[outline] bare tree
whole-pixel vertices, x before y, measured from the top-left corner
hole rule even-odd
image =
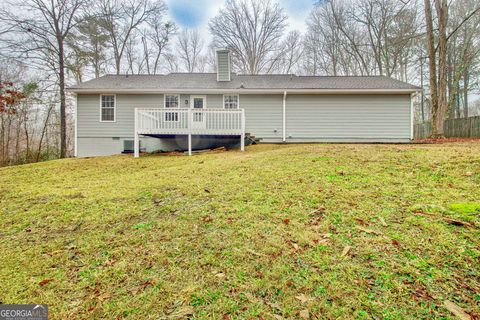
[[[424,0],[424,5],[426,24],[426,40],[428,52],[429,66],[430,99],[432,118],[432,128],[434,133],[437,134],[437,127],[439,115],[438,114],[438,105],[437,82],[437,65],[435,43],[435,39],[433,23],[433,16],[431,4],[430,0]],[[443,118],[441,121],[443,127]]]
[[[60,99],[60,158],[66,157],[67,148],[66,133],[66,98],[65,85],[66,81],[65,70],[65,51],[66,39],[70,34],[75,26],[81,21],[80,16],[81,11],[87,3],[87,0],[28,0],[23,2],[14,4],[10,2],[7,7],[11,9],[16,9],[7,12],[3,11],[1,15],[9,18],[3,20],[5,24],[9,26],[9,32],[10,36],[7,41],[10,49],[20,57],[36,59],[40,63],[48,65],[58,78],[58,88]]]
[[[219,47],[227,47],[233,52],[233,63],[241,72],[249,74],[256,74],[264,71],[268,68],[279,53],[279,43],[286,26],[287,17],[283,10],[278,4],[268,0],[263,1],[245,0],[227,0],[225,5],[214,18],[209,21],[209,28],[214,38],[215,44]]]
[[[167,67],[167,71],[170,72],[178,72],[179,70],[178,60],[176,55],[172,53],[168,52],[169,53],[165,53],[165,59]]]
[[[475,82],[471,82],[470,79],[475,77],[476,71],[478,70],[480,50],[480,15],[476,15],[463,24],[456,33],[451,36],[447,48],[447,63],[448,91],[448,114],[450,118],[459,117],[468,117],[469,113],[469,105],[468,101],[470,88]],[[477,6],[477,1],[473,0],[461,0],[452,4],[449,14],[449,19],[452,25],[458,25],[470,11]]]
[[[117,74],[120,74],[122,66],[122,58],[123,58],[128,46],[132,44],[131,39],[136,33],[140,27],[155,17],[162,16],[166,9],[164,2],[160,0],[130,0],[126,1],[112,0],[101,0],[99,4],[98,13],[101,24],[108,34],[110,46],[113,50],[113,57],[115,64],[115,70]]]
[[[13,88],[22,93],[23,98],[16,103],[14,107],[15,112],[0,112],[0,166],[33,162],[39,159],[48,159],[45,155],[48,149],[51,156],[58,157],[59,135],[59,117],[58,112],[54,109],[58,108],[58,95],[57,90],[53,90],[52,85],[29,75],[31,72],[26,65],[14,62],[6,63],[1,60],[0,67],[0,81],[14,84]],[[56,119],[49,119],[48,112],[57,114]],[[45,138],[47,135],[54,136],[54,138],[47,142]]]
[[[183,69],[190,73],[195,72],[199,70],[204,59],[202,56],[203,46],[204,48],[204,42],[201,38],[198,30],[183,29],[177,38],[177,50],[179,58],[182,64]]]
[[[334,17],[330,7],[326,5],[317,5],[311,12],[307,20],[307,25],[308,29],[304,38],[304,69],[305,73],[313,75],[321,74],[338,75],[340,67],[348,68],[346,63],[340,63],[340,55],[344,52],[341,49],[340,32],[336,26]]]
[[[429,60],[430,82],[431,109],[432,115],[432,137],[444,137],[444,122],[448,105],[447,93],[448,85],[447,52],[449,42],[456,34],[471,18],[476,16],[480,11],[480,7],[478,4],[467,14],[463,18],[456,26],[450,26],[452,31],[448,32],[449,22],[449,11],[450,5],[447,0],[433,0],[435,11],[435,16],[433,13],[431,0],[424,0],[425,15],[427,31],[427,43]],[[434,20],[438,28],[434,30]]]
[[[142,30],[142,39],[143,51],[145,56],[146,70],[148,74],[157,74],[160,70],[161,57],[165,55],[165,50],[172,36],[177,32],[177,28],[175,24],[171,22],[163,23],[160,15],[154,15],[151,20],[148,27]],[[156,14],[163,14],[162,11]]]
[[[267,72],[271,71],[282,74],[289,74],[297,72],[299,68],[299,63],[302,56],[303,51],[302,36],[299,31],[294,30],[289,32],[286,38],[281,42],[280,47],[281,49],[277,57],[273,60],[271,65]]]
[[[438,104],[436,110],[434,110],[435,116],[432,115],[432,120],[434,124],[432,127],[432,135],[435,137],[442,137],[444,130],[444,121],[447,108],[447,25],[448,9],[447,0],[434,0],[437,15],[438,35]]]
[[[308,29],[306,36],[305,48],[306,66],[310,68],[314,65],[315,74],[319,72],[336,75],[378,75],[397,76],[402,79],[406,79],[407,66],[413,41],[418,35],[418,21],[415,0],[398,1],[394,0],[353,0],[348,2],[344,1],[319,1],[317,5],[312,11],[307,21]]]

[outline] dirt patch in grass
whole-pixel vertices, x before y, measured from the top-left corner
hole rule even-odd
[[[414,145],[260,145],[247,147],[247,151],[197,155],[193,157],[162,157],[146,156],[135,160],[130,156],[64,160],[0,169],[0,302],[5,303],[48,303],[51,319],[131,318],[262,319],[302,318],[415,319],[454,318],[453,311],[479,317],[480,309],[480,232],[479,227],[480,143],[447,143]],[[465,224],[451,224],[452,219]]]

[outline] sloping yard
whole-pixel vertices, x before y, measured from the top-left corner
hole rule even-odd
[[[52,319],[128,318],[137,319],[181,318],[212,319],[355,318],[360,319],[439,318],[454,319],[454,306],[476,317],[480,315],[480,143],[467,143],[424,145],[320,145],[250,146],[244,154],[238,151],[189,157],[145,156],[138,159],[128,156],[85,159],[71,159],[0,169],[0,302],[5,303],[47,303]]]

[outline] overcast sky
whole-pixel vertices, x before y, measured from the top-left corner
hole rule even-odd
[[[208,23],[209,19],[215,16],[226,0],[165,0],[168,6],[171,19],[180,27],[197,28],[204,37],[209,37],[208,30]],[[279,2],[289,17],[289,30],[298,30],[302,32],[305,31],[306,27],[305,21],[313,5],[317,1],[313,0],[279,0]]]

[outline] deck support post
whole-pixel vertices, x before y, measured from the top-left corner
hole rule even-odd
[[[139,143],[138,124],[138,112],[137,108],[135,108],[134,127],[134,157],[137,158],[139,157],[139,147],[140,149]]]
[[[192,136],[190,132],[188,135],[188,155],[191,156],[192,154]]]
[[[283,97],[282,116],[282,142],[286,143],[286,105],[287,91],[284,91]]]
[[[192,109],[189,109],[188,112],[187,120],[188,124],[188,155],[191,156],[192,154],[192,122],[193,120]]]
[[[241,147],[241,151],[245,151],[245,114],[244,109],[242,109],[241,116],[241,134],[240,139],[241,139],[240,143]]]

